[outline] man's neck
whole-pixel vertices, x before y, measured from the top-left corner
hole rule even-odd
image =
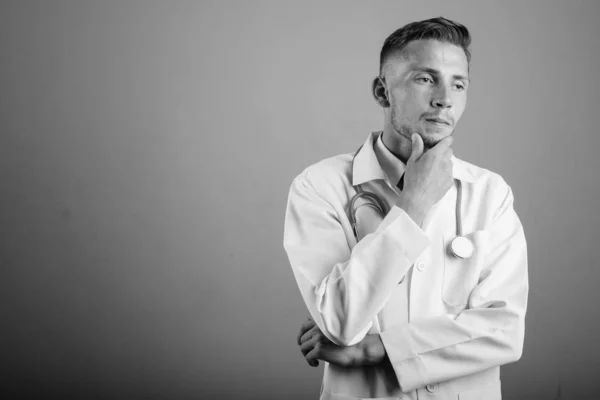
[[[383,135],[382,139],[383,143],[390,151],[395,156],[401,161],[406,164],[411,155],[412,147],[412,143],[410,139],[405,137],[392,129],[386,129],[383,131]]]

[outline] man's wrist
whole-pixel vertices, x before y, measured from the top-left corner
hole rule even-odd
[[[378,364],[385,359],[386,353],[383,343],[379,334],[369,334],[360,342],[361,350],[362,365],[373,365]]]
[[[420,201],[415,200],[415,197],[408,193],[402,193],[396,205],[405,211],[417,225],[421,226],[425,217],[425,211]]]

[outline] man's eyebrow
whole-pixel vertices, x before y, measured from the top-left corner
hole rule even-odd
[[[436,76],[440,75],[439,71],[431,68],[423,67],[412,67],[411,70],[419,72],[424,72],[428,73],[432,75],[436,75]],[[463,80],[469,82],[469,78],[463,75],[457,74],[456,74],[452,76],[453,79],[458,80]]]

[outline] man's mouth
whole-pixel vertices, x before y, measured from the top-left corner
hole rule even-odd
[[[436,117],[432,118],[427,118],[425,119],[426,121],[435,123],[440,124],[444,124],[449,126],[451,125],[449,121],[445,119]]]

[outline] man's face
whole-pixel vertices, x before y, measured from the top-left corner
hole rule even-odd
[[[420,133],[426,148],[432,147],[443,138],[451,135],[466,106],[468,82],[468,62],[463,49],[455,45],[434,40],[417,40],[409,43],[403,50],[404,56],[392,55],[383,70],[390,106],[386,111],[386,124],[390,124],[395,132],[409,139],[412,133]]]

